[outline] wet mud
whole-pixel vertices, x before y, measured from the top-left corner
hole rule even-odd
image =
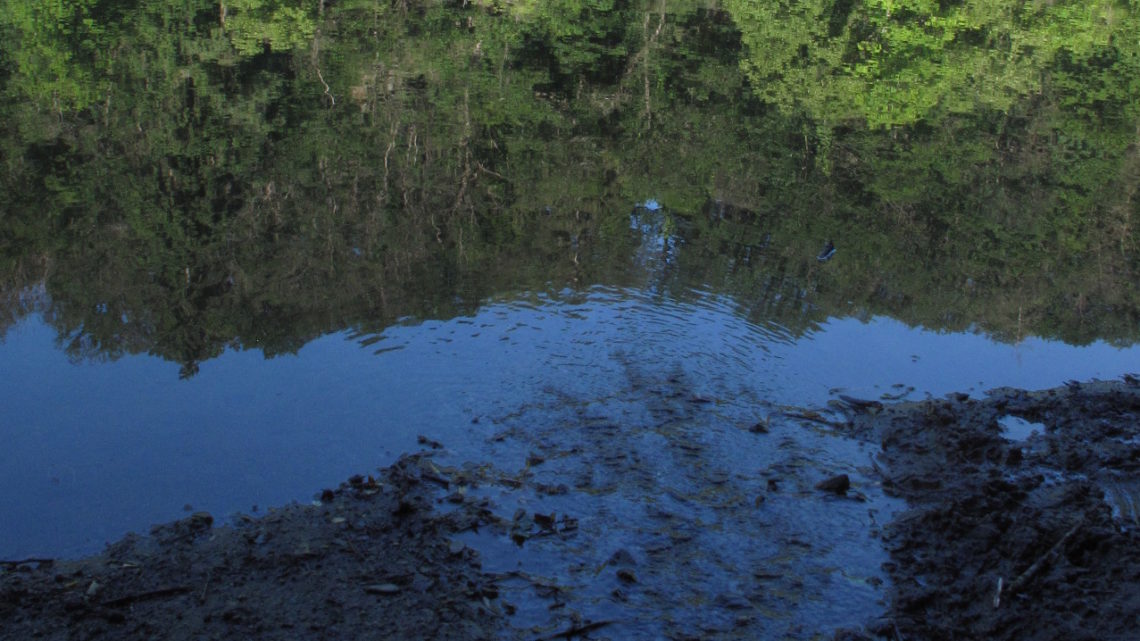
[[[447,464],[443,444],[421,438],[425,451],[321,493],[313,504],[292,505],[220,526],[200,513],[112,544],[101,554],[79,560],[13,559],[0,562],[0,639],[329,639],[551,639],[686,638],[927,639],[1134,639],[1140,623],[1140,380],[1129,378],[1034,392],[998,388],[980,399],[959,395],[915,403],[839,397],[830,408],[792,412],[717,435],[706,428],[715,404],[672,384],[654,387],[643,419],[655,429],[638,436],[588,407],[570,411],[581,433],[508,426],[494,438],[524,440],[531,452],[519,465]],[[794,465],[778,446],[797,437],[795,429],[860,445],[851,452],[865,464]],[[736,468],[713,440],[734,439],[733,447],[771,448],[777,457],[761,471]],[[842,551],[868,542],[881,549],[881,568],[854,571]],[[828,514],[847,529],[828,530],[795,521],[798,509]],[[901,506],[875,520],[873,493],[884,491]],[[824,624],[786,615],[798,607]],[[833,594],[849,594],[866,601],[840,603]]]
[[[898,515],[883,536],[892,558],[886,567],[892,580],[889,614],[867,625],[868,635],[892,639],[980,639],[1017,641],[1136,639],[1140,626],[1140,523],[1136,509],[1140,496],[1140,381],[1128,376],[1123,382],[1071,383],[1063,388],[1034,392],[999,388],[976,400],[957,394],[945,399],[888,406],[845,402],[852,415],[847,432],[882,443],[877,460],[885,490],[907,500],[908,510]]]
[[[54,639],[493,639],[498,625],[492,602],[498,595],[494,582],[480,572],[476,553],[451,539],[455,532],[479,526],[481,509],[473,505],[444,514],[433,508],[441,482],[425,455],[406,456],[378,476],[353,478],[335,490],[324,490],[317,505],[292,505],[258,518],[238,518],[235,524],[215,528],[211,515],[201,513],[154,528],[148,536],[130,535],[95,556],[75,561],[26,560],[5,562],[0,572],[0,640]]]

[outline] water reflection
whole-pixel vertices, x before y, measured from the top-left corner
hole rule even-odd
[[[126,357],[110,363],[75,365],[54,348],[54,330],[33,317],[20,322],[0,349],[5,371],[2,466],[4,529],[0,546],[6,556],[87,552],[124,531],[176,516],[184,503],[220,514],[307,498],[316,489],[415,449],[415,435],[427,434],[446,443],[458,458],[486,456],[487,440],[501,422],[564,399],[568,408],[607,402],[634,404],[657,397],[648,391],[679,376],[683,397],[710,399],[718,429],[732,435],[780,405],[823,406],[833,391],[868,397],[898,393],[897,383],[914,387],[911,397],[1008,385],[1039,389],[1075,378],[1113,378],[1136,367],[1137,349],[1097,344],[1082,348],[1033,338],[1010,346],[976,334],[940,333],[911,328],[887,318],[832,320],[798,339],[776,324],[758,325],[740,316],[735,299],[694,292],[695,302],[676,302],[637,290],[600,288],[491,302],[471,317],[390,327],[375,339],[344,332],[313,340],[295,355],[265,360],[254,352],[231,351],[205,363],[199,377],[179,383],[176,366],[154,357]],[[550,408],[557,420],[537,421],[533,429],[553,429],[565,416]],[[629,417],[619,414],[612,419],[624,425]],[[653,425],[642,415],[635,424]]]
[[[624,285],[631,252],[670,265],[654,273],[675,297],[705,287],[763,305],[754,318],[772,318],[798,332],[835,315],[887,315],[930,328],[957,330],[975,327],[1008,341],[1036,335],[1083,343],[1103,339],[1129,345],[1137,337],[1136,243],[1132,233],[1137,173],[1135,79],[1135,11],[1041,7],[1017,21],[1013,9],[980,16],[952,7],[883,15],[861,4],[809,7],[632,3],[601,12],[561,3],[501,9],[428,3],[418,11],[336,5],[315,13],[258,6],[221,14],[218,2],[149,2],[124,21],[84,5],[23,12],[2,19],[13,80],[0,93],[8,171],[0,174],[5,246],[0,272],[0,332],[28,311],[21,293],[40,286],[51,296],[41,307],[78,359],[151,352],[181,363],[185,376],[225,349],[240,346],[272,354],[292,352],[314,337],[352,327],[375,333],[400,317],[445,318],[470,312],[490,295],[565,286]],[[657,256],[626,225],[632,203],[637,224],[662,225]],[[975,92],[977,69],[1003,69],[987,86],[995,93]],[[813,260],[830,238],[842,249],[826,264]],[[1012,42],[1039,42],[1023,55],[1001,48]],[[101,64],[93,50],[117,50],[116,64]],[[931,41],[915,51],[915,29]],[[802,82],[821,73],[835,83]]]
[[[1039,388],[1078,378],[1115,377],[1137,362],[1135,201],[1137,44],[1135,12],[1043,6],[1031,14],[879,13],[857,3],[799,7],[728,3],[629,3],[605,12],[563,3],[375,5],[321,3],[314,12],[141,1],[128,21],[82,3],[0,16],[7,80],[0,92],[5,172],[0,173],[0,367],[0,486],[0,556],[77,554],[191,506],[221,515],[296,500],[415,448],[419,433],[447,444],[449,458],[522,466],[537,452],[536,478],[572,489],[562,498],[504,494],[497,501],[578,514],[582,529],[573,560],[535,543],[520,558],[571,580],[597,617],[617,607],[630,635],[727,633],[741,615],[778,621],[769,635],[791,635],[798,621],[825,623],[874,608],[879,550],[863,533],[891,510],[862,469],[868,453],[822,429],[782,416],[787,407],[823,407],[833,394],[903,399],[1006,385]],[[623,549],[650,590],[614,604],[611,583],[594,583],[590,572]],[[819,476],[851,473],[868,503],[825,503],[811,489]],[[675,620],[650,621],[647,599],[671,606]],[[496,541],[482,541],[489,560],[514,563],[517,549],[496,558]],[[1025,56],[1001,46],[1029,42]]]

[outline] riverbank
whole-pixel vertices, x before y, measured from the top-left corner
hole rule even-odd
[[[232,638],[273,639],[379,638],[388,639],[607,638],[609,621],[568,619],[560,628],[512,632],[513,605],[500,595],[500,581],[525,580],[562,611],[574,610],[573,594],[521,572],[489,574],[464,539],[477,530],[518,545],[532,536],[554,546],[573,547],[576,519],[537,512],[497,517],[501,507],[471,488],[492,483],[507,492],[532,481],[524,474],[512,479],[483,467],[456,469],[436,466],[430,451],[406,456],[373,476],[357,476],[335,489],[322,491],[314,504],[285,506],[258,518],[237,517],[232,525],[215,526],[211,515],[199,514],[153,528],[149,536],[130,535],[95,556],[73,561],[11,560],[0,563],[0,639],[169,639]],[[874,458],[878,480],[888,492],[906,500],[908,508],[881,531],[889,555],[886,609],[833,634],[841,639],[1131,639],[1140,624],[1140,381],[1128,376],[1124,381],[1079,384],[1038,392],[998,388],[977,399],[964,396],[896,404],[848,399],[834,403],[846,419],[830,426],[849,437],[881,446]],[[711,600],[706,607],[736,613],[737,628],[723,638],[766,638],[764,622],[755,603],[744,598]],[[623,599],[653,567],[630,570],[635,551],[613,571],[613,599]],[[822,484],[816,491],[860,498],[843,476]],[[758,510],[762,496],[732,509]]]
[[[885,406],[846,403],[852,409],[846,432],[882,443],[877,467],[887,491],[907,500],[908,509],[887,528],[884,539],[892,557],[887,569],[892,580],[889,615],[870,626],[871,631],[889,639],[979,639],[1019,641],[1135,639],[1140,625],[1140,542],[1137,503],[1140,499],[1140,380],[1127,376],[1123,382],[1071,383],[1065,387],[1035,392],[999,388],[976,400],[957,394],[945,399]]]
[[[97,555],[74,561],[5,562],[0,571],[0,639],[266,639],[497,639],[496,584],[481,573],[476,553],[450,537],[481,524],[480,506],[461,502],[447,512],[434,508],[441,482],[425,454],[406,456],[376,476],[354,477],[334,490],[324,490],[315,504],[286,506],[259,518],[238,517],[236,524],[214,528],[212,516],[202,513],[153,528],[148,536],[129,535]]]

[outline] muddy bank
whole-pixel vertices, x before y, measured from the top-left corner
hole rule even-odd
[[[497,639],[496,583],[481,573],[476,552],[453,540],[452,534],[478,527],[487,515],[478,504],[458,499],[446,513],[433,507],[448,481],[439,477],[427,456],[407,456],[375,477],[355,477],[335,490],[324,490],[317,504],[284,507],[259,518],[239,518],[234,526],[214,527],[212,516],[202,513],[154,528],[148,536],[129,535],[95,556],[76,561],[9,561],[0,566],[0,639],[355,639]]]
[[[1037,392],[999,388],[976,400],[959,394],[946,399],[886,406],[847,402],[851,419],[844,429],[857,437],[877,439],[883,448],[876,461],[885,489],[907,500],[909,509],[887,528],[884,539],[892,557],[887,569],[893,581],[888,616],[869,625],[870,633],[893,639],[967,639],[1016,640],[1135,639],[1140,626],[1140,541],[1137,502],[1140,498],[1140,381],[1128,376],[1123,382],[1072,383],[1065,387]]]

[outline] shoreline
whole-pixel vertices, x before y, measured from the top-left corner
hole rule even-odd
[[[887,492],[907,500],[908,508],[889,525],[883,538],[892,558],[887,570],[892,580],[889,617],[869,625],[870,632],[884,638],[928,639],[983,638],[992,640],[1133,639],[1140,626],[1140,526],[1135,503],[1140,497],[1140,381],[1127,375],[1122,382],[1096,381],[1031,392],[1009,388],[993,389],[977,400],[958,393],[944,399],[851,409],[846,430],[854,436],[879,441],[878,471]]]
[[[883,530],[880,538],[889,553],[886,613],[869,621],[854,621],[833,635],[838,639],[1130,639],[1140,623],[1140,409],[1140,380],[1127,376],[1124,381],[1080,383],[1034,392],[999,387],[979,399],[953,393],[944,399],[888,403],[845,399],[839,434],[878,445],[874,466],[884,490],[908,504]],[[223,638],[293,639],[338,637],[487,639],[519,637],[508,622],[514,606],[499,598],[501,576],[484,571],[479,554],[457,536],[481,528],[505,538],[519,525],[495,515],[488,500],[456,489],[495,481],[471,472],[437,468],[428,451],[404,456],[374,476],[354,476],[310,505],[290,505],[217,528],[205,512],[154,527],[148,535],[128,535],[97,554],[74,560],[35,559],[0,562],[0,639],[64,639]],[[608,621],[583,620],[538,638],[606,637]],[[567,534],[570,523],[534,524],[534,533]],[[1015,434],[1002,424],[1030,427]]]
[[[0,639],[144,639],[158,635],[166,639],[234,638],[281,639],[362,638],[363,633],[384,638],[493,639],[500,620],[490,602],[499,593],[493,580],[480,572],[477,553],[452,539],[451,535],[486,522],[477,504],[467,504],[446,513],[433,509],[437,492],[426,452],[404,456],[377,476],[355,476],[335,489],[325,489],[316,505],[290,505],[229,525],[214,527],[211,515],[200,513],[152,528],[149,535],[130,534],[98,554],[76,560],[43,560],[5,566],[0,575]]]

